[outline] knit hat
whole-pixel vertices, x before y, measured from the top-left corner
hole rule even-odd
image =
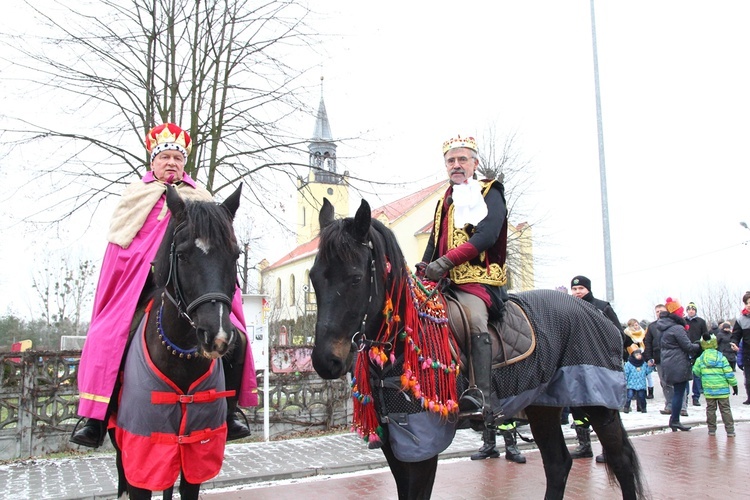
[[[692,302],[689,302],[686,309],[688,310],[692,309],[696,311],[697,311],[697,307],[695,303],[691,301]]]
[[[716,336],[712,334],[709,340],[704,340],[703,337],[700,341],[700,344],[703,350],[712,349],[717,349],[718,345],[718,342]]]
[[[665,302],[665,306],[670,314],[675,314],[678,316],[684,316],[684,309],[681,305],[677,299],[673,299],[670,297],[668,297]]]
[[[580,275],[574,277],[571,281],[571,288],[574,286],[582,286],[584,287],[591,292],[591,281],[587,277]]]

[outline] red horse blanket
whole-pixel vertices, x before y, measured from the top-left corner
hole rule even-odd
[[[225,398],[233,395],[235,391],[225,391],[223,370],[221,360],[213,360],[207,371],[195,381],[186,393],[182,391],[152,363],[144,340],[147,312],[134,338],[126,359],[119,408],[116,419],[116,441],[122,452],[122,463],[128,482],[136,487],[160,491],[174,485],[182,469],[187,481],[198,485],[218,475],[222,465],[227,432]]]

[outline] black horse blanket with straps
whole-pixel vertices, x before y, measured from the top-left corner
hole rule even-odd
[[[619,409],[625,404],[626,390],[622,361],[622,337],[611,321],[590,303],[556,290],[536,290],[510,295],[510,300],[524,311],[534,331],[534,349],[521,360],[493,370],[493,384],[492,405],[495,415],[511,417],[530,404],[545,406],[563,407],[602,406],[612,409]]]

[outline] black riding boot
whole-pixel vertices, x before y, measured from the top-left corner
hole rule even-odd
[[[476,454],[471,455],[471,460],[481,460],[489,458],[499,458],[499,453],[496,447],[496,431],[492,426],[488,426],[483,431],[483,444]]]
[[[513,431],[507,430],[503,430],[502,433],[504,439],[505,445],[505,459],[517,463],[526,463],[526,459],[520,452],[516,445],[517,443],[515,436]]]
[[[593,458],[590,436],[592,429],[580,426],[575,426],[576,434],[580,445],[574,450],[570,452],[571,458],[575,459],[584,458]]]
[[[473,429],[479,430],[485,426],[492,423],[494,419],[492,415],[491,402],[491,380],[492,346],[488,332],[471,335],[471,366],[473,370],[475,387],[471,387],[460,396],[459,405],[461,416],[468,416],[471,420]]]
[[[222,358],[225,378],[226,390],[235,390],[237,394],[233,397],[227,398],[227,441],[245,438],[252,433],[246,423],[246,419],[241,410],[237,408],[238,400],[238,394],[240,389],[243,369],[246,346],[244,335],[240,334],[231,353],[227,354]]]
[[[106,432],[106,425],[104,421],[92,418],[88,418],[85,423],[81,428],[76,430],[71,434],[70,441],[79,445],[93,448],[97,448],[102,445]]]

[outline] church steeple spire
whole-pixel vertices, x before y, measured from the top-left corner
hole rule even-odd
[[[340,218],[348,216],[349,209],[348,170],[338,174],[336,150],[337,145],[334,141],[323,97],[323,79],[321,75],[321,95],[313,135],[308,145],[309,155],[309,174],[306,181],[299,177],[298,184],[298,212],[297,241],[299,245],[305,243],[316,237],[319,231],[318,220],[318,214],[323,202],[323,198],[328,198],[335,208],[335,217]]]
[[[325,106],[323,92],[323,78],[321,75],[321,96],[312,139],[308,146],[310,154],[309,160],[309,164],[314,170],[314,177],[316,182],[336,183],[336,176],[331,174],[337,174],[336,157],[336,145],[333,139],[327,113]]]
[[[333,142],[333,140],[324,100],[323,89],[323,81],[324,77],[321,76],[321,80],[320,89],[321,93],[319,106],[315,125],[315,129],[313,133],[313,141]]]

